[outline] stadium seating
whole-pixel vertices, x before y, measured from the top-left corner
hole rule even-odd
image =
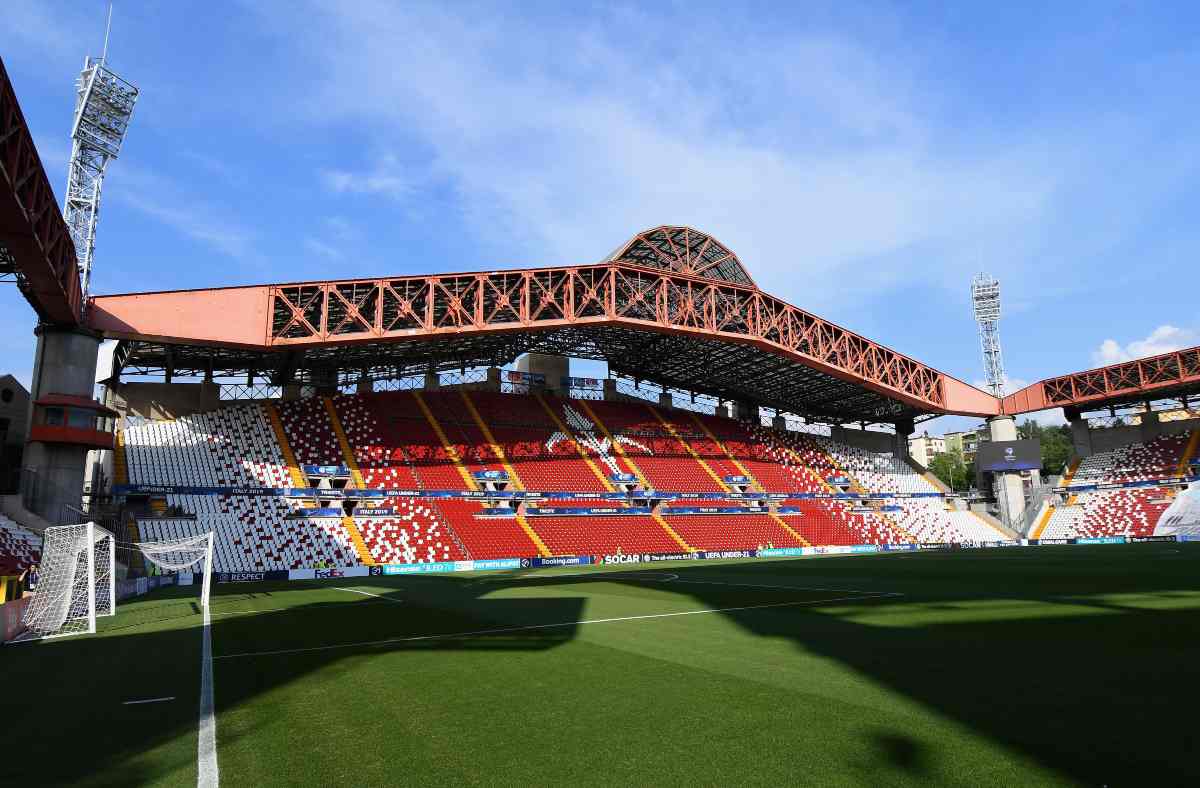
[[[1081,490],[1071,493],[1072,489],[1091,485],[1149,481],[1176,476],[1191,436],[1190,432],[1160,437],[1144,443],[1133,443],[1108,452],[1094,454],[1082,460],[1068,485],[1069,500],[1055,506],[1045,526],[1037,536],[1045,539],[1116,536],[1146,536],[1154,534],[1158,521],[1169,506],[1171,493],[1165,488],[1147,488],[1104,490]]]
[[[481,471],[509,472],[511,488],[543,492],[600,493],[616,489],[612,476],[630,474],[665,492],[728,493],[727,477],[748,475],[750,490],[789,494],[828,493],[837,489],[902,493],[935,492],[931,484],[899,457],[842,444],[827,437],[776,431],[752,424],[629,401],[589,401],[477,391],[421,390],[333,396],[329,400],[366,487],[418,490],[483,489],[471,474]],[[664,510],[665,523],[645,514],[607,516],[535,515],[524,518],[492,512],[479,500],[390,498],[385,515],[362,509],[353,523],[374,562],[437,561],[532,556],[542,544],[550,553],[679,552],[684,544],[699,550],[737,550],[768,546],[878,544],[917,541],[987,541],[1000,534],[971,513],[949,511],[940,497],[888,501],[891,512],[855,500],[792,498],[781,503],[792,510],[777,517],[763,514],[704,515]],[[367,558],[356,551],[354,530],[335,517],[300,516],[301,501],[276,496],[171,494],[141,522],[146,539],[216,530],[218,569],[236,571],[298,568],[315,565],[354,566]],[[123,436],[130,483],[202,487],[294,486],[266,407],[249,405],[128,427]],[[323,397],[277,402],[280,427],[299,465],[344,465],[347,460]],[[557,508],[596,505],[591,501],[550,500],[546,505]],[[1169,462],[1173,449],[1146,454],[1158,463]]]
[[[764,547],[797,547],[803,544],[774,519],[765,515],[716,516],[712,515],[677,515],[668,518],[668,522],[686,543],[699,550],[711,551],[756,549]]]
[[[357,517],[356,523],[371,556],[378,563],[409,563],[465,560],[469,557],[441,516],[429,503],[418,500],[398,500],[393,506],[400,511],[389,517]]]
[[[25,569],[39,561],[42,541],[40,536],[0,514],[0,576],[13,576],[21,574]]]
[[[711,476],[689,452],[680,437],[673,436],[656,416],[652,406],[617,402],[590,402],[589,406],[632,462],[642,473],[653,489],[682,492],[724,492],[726,487]]]
[[[684,549],[672,538],[661,525],[650,516],[599,516],[595,517],[529,517],[529,523],[553,554],[580,555],[653,552],[664,553],[678,553]]]

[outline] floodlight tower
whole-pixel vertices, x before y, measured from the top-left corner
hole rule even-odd
[[[106,27],[104,52],[99,59],[87,58],[77,80],[77,95],[72,130],[72,150],[63,215],[75,245],[85,310],[93,263],[95,235],[104,175],[109,162],[118,157],[138,95],[138,89],[114,73],[106,64],[108,31]],[[111,5],[108,19],[111,26]]]
[[[996,397],[1003,397],[1006,382],[998,326],[1001,314],[1000,299],[1000,286],[998,280],[985,273],[978,273],[973,280],[971,289],[974,317],[978,324],[987,386]]]

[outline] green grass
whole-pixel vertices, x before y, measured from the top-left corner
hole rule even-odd
[[[224,784],[765,784],[880,785],[1196,784],[1200,777],[1196,719],[1200,682],[1200,545],[1053,547],[777,561],[695,562],[636,566],[215,587],[212,626],[219,763]],[[195,784],[201,629],[192,589],[169,589],[127,604],[94,635],[0,648],[6,720],[0,784]],[[175,696],[172,702],[125,707],[123,700]]]

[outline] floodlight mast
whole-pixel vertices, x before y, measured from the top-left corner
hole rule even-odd
[[[998,325],[1001,314],[1000,301],[1000,286],[998,280],[985,273],[979,273],[973,278],[971,290],[974,317],[978,324],[987,386],[996,397],[1003,397],[1006,382]]]
[[[107,68],[108,31],[106,26],[104,54],[99,60],[87,57],[77,80],[77,95],[72,130],[72,148],[63,216],[75,246],[83,296],[81,308],[86,309],[94,257],[94,245],[104,173],[109,162],[118,157],[138,95],[138,89]],[[111,25],[111,5],[108,18]]]

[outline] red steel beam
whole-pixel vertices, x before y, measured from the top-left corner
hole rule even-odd
[[[1200,346],[1151,357],[1120,363],[1105,367],[1043,380],[1004,398],[1003,407],[1005,414],[1017,414],[1057,407],[1104,407],[1108,402],[1118,403],[1141,399],[1152,399],[1165,392],[1183,387],[1195,386],[1200,390]]]
[[[925,411],[993,415],[999,411],[997,399],[916,361],[751,287],[620,263],[576,267],[356,280],[96,297],[91,305],[91,326],[111,337],[185,344],[209,344],[275,350],[377,341],[414,341],[443,334],[537,330],[569,325],[616,325],[751,344],[843,380],[863,386]]]
[[[76,325],[80,319],[81,293],[75,249],[35,147],[2,60],[0,60],[0,246],[7,248],[15,262],[15,270],[23,294],[43,320],[64,325]]]

